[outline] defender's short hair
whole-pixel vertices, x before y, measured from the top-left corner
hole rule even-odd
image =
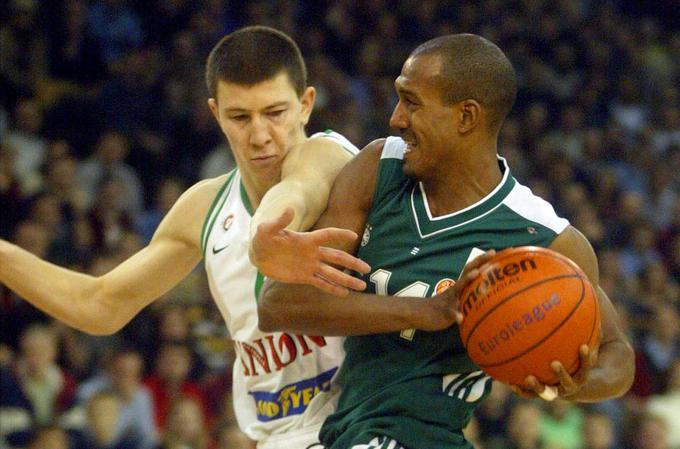
[[[467,99],[473,99],[492,112],[491,119],[491,127],[499,127],[511,109],[516,97],[517,87],[515,70],[503,52],[495,44],[480,36],[472,34],[454,34],[436,38],[426,42],[415,49],[410,56],[433,55],[440,58],[442,65],[442,72],[438,79],[445,104],[452,104]]]
[[[282,71],[286,72],[297,94],[301,96],[306,88],[307,76],[306,67],[300,51],[294,40],[281,31],[265,26],[248,26],[231,33],[220,40],[211,51],[207,60],[206,69],[206,80],[209,93],[212,98],[217,98],[217,86],[220,80],[246,86],[250,86],[270,79],[278,75]]]

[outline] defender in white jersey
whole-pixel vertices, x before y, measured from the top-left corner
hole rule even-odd
[[[341,338],[333,337],[309,336],[282,332],[265,333],[258,330],[257,309],[257,295],[265,278],[248,259],[249,233],[254,211],[243,189],[241,172],[237,169],[229,174],[206,217],[201,242],[211,292],[234,340],[237,358],[233,371],[233,395],[236,414],[240,427],[254,440],[268,440],[261,447],[284,447],[290,438],[313,442],[325,417],[335,409],[338,393],[337,389],[331,390],[331,381],[337,372],[344,355]],[[358,149],[338,133],[329,131],[312,135],[312,138],[330,139],[338,143],[352,155],[358,153]],[[290,432],[295,429],[308,429],[292,438]],[[280,437],[270,437],[274,434],[284,434]]]
[[[207,103],[229,143],[239,168],[234,172],[197,183],[181,196],[160,224],[149,245],[103,276],[95,277],[71,271],[44,261],[8,242],[0,241],[0,282],[45,312],[75,328],[93,334],[111,334],[126,324],[144,307],[178,284],[204,257],[211,290],[236,342],[239,358],[235,371],[234,395],[236,412],[241,429],[262,448],[304,448],[317,441],[318,427],[335,405],[330,383],[343,356],[337,341],[319,337],[279,333],[263,333],[257,330],[256,291],[263,278],[248,259],[249,237],[256,229],[267,230],[258,224],[283,214],[293,231],[310,227],[325,208],[332,182],[357,149],[337,133],[327,132],[307,137],[304,130],[314,105],[315,89],[306,85],[306,71],[297,45],[285,34],[267,27],[246,27],[227,36],[218,43],[207,60],[207,82],[211,97]],[[306,281],[339,295],[366,285],[329,264],[366,272],[367,265],[339,251],[319,251],[315,263],[285,271],[278,276],[290,282]],[[357,234],[339,229],[314,233],[318,242],[356,240]],[[272,268],[264,263],[259,272],[269,274]],[[276,241],[268,249],[277,252]]]

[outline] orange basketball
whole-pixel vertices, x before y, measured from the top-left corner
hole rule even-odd
[[[542,383],[552,385],[559,382],[549,365],[554,360],[559,360],[572,375],[579,369],[579,347],[585,343],[592,349],[598,344],[600,333],[600,315],[596,293],[580,268],[568,258],[548,249],[527,246],[507,249],[498,253],[476,279],[463,290],[459,307],[465,318],[460,327],[461,338],[472,361],[493,378],[509,384],[523,385],[527,375],[533,375]]]

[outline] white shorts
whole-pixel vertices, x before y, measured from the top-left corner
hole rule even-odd
[[[270,437],[257,443],[257,449],[321,449],[322,446],[319,442],[319,432],[322,424],[306,427],[294,432],[288,432],[283,434]]]

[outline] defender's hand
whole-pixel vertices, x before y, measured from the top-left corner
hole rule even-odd
[[[538,397],[544,400],[550,401],[559,397],[568,400],[578,394],[582,387],[586,384],[590,370],[597,364],[598,354],[597,348],[592,352],[588,346],[584,344],[579,349],[579,369],[574,375],[570,375],[560,361],[555,360],[551,362],[551,368],[557,376],[559,380],[559,384],[553,386],[545,385],[540,382],[533,376],[527,376],[524,386],[512,386],[513,391],[520,396],[528,398],[533,398]]]
[[[269,277],[286,283],[309,284],[329,293],[341,296],[348,294],[349,289],[362,290],[366,288],[365,282],[343,272],[342,267],[362,273],[370,272],[370,266],[361,260],[343,251],[323,246],[333,242],[354,242],[358,238],[357,234],[349,230],[337,228],[327,228],[309,232],[297,232],[284,229],[294,219],[294,211],[289,208],[276,220],[260,224],[250,246],[249,256],[252,263],[257,266],[260,272]],[[341,269],[335,268],[331,264],[341,267]]]

